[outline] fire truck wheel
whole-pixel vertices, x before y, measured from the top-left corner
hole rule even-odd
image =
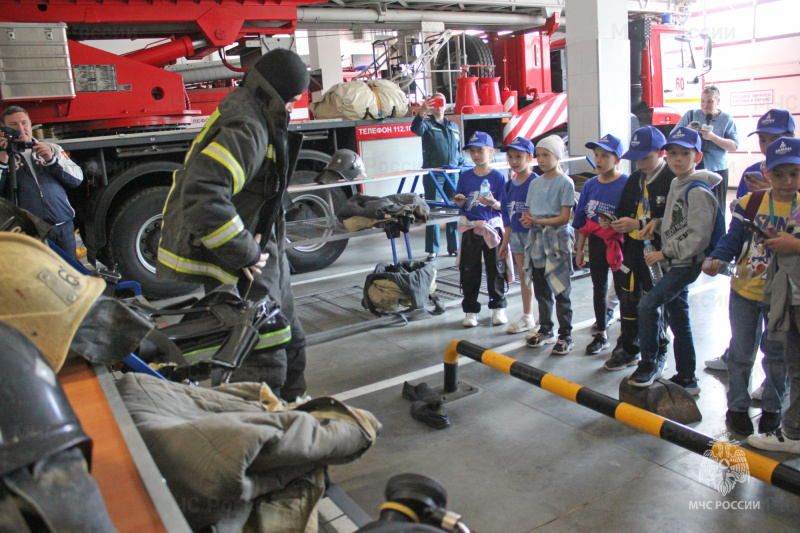
[[[339,224],[335,217],[335,213],[347,199],[346,187],[317,190],[291,194],[293,204],[286,212],[286,232],[287,246],[290,241],[313,237],[324,237],[333,234],[333,230],[328,228],[328,224],[315,224],[314,234],[308,234],[301,224],[294,223],[319,219],[328,219],[329,224]],[[343,252],[347,245],[348,239],[314,243],[285,249],[293,273],[304,273],[323,269],[332,264]],[[300,153],[298,164],[290,183],[294,185],[312,183],[314,179],[330,159],[330,155],[315,151],[305,150]],[[330,191],[330,199],[326,195]]]
[[[138,192],[123,202],[114,215],[110,226],[109,253],[123,280],[134,280],[140,284],[144,297],[152,299],[165,298],[184,295],[198,288],[198,285],[172,280],[156,281],[155,271],[158,245],[161,231],[162,211],[170,187],[165,186],[147,188]]]

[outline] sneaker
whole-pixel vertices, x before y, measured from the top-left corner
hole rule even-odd
[[[756,389],[750,395],[752,400],[761,401],[764,389],[764,388],[763,384]],[[765,433],[767,432],[762,432]]]
[[[758,434],[764,434],[774,432],[781,426],[782,417],[780,413],[774,413],[762,411],[762,415],[759,421],[758,430]]]
[[[610,327],[615,320],[614,315],[614,309],[607,309],[606,314],[606,330]],[[592,331],[599,332],[600,330],[596,321],[591,328]]]
[[[505,309],[500,308],[498,309],[492,309],[492,325],[502,325],[507,323],[508,319],[506,315]]]
[[[624,368],[637,365],[640,360],[640,356],[638,354],[634,355],[629,354],[623,347],[618,347],[614,349],[611,357],[604,363],[603,368],[609,371],[614,371],[623,370]]]
[[[602,333],[596,333],[594,336],[594,340],[587,346],[585,350],[586,354],[596,354],[609,346],[609,342],[606,334]]]
[[[727,353],[722,356],[711,359],[705,361],[705,367],[711,370],[720,371],[727,371],[727,365],[725,356]]]
[[[629,379],[629,384],[636,387],[642,387],[642,388],[651,386],[655,381],[661,377],[663,370],[663,366],[657,362],[648,362],[640,361],[636,369]]]
[[[775,431],[764,434],[752,435],[747,437],[747,444],[759,449],[791,453],[800,454],[800,439],[797,440],[791,439],[782,434],[782,430],[779,426]]]
[[[728,410],[726,413],[726,424],[731,431],[743,436],[751,436],[754,432],[754,428],[751,420],[747,412],[739,412]]]
[[[530,315],[523,315],[518,321],[510,325],[507,330],[507,333],[512,334],[521,333],[535,328],[535,323],[533,319]]]
[[[569,353],[574,347],[574,343],[571,336],[567,336],[563,337],[560,336],[552,350],[550,354],[557,355],[565,355]]]
[[[478,327],[477,313],[466,313],[465,319],[462,323],[463,327]]]
[[[668,380],[682,387],[693,396],[697,396],[701,390],[699,386],[697,378],[695,377],[687,380],[682,378],[677,374],[676,374]]]
[[[550,344],[555,342],[555,338],[554,334],[550,331],[540,330],[532,336],[526,340],[526,346],[529,348],[538,348],[546,344]]]

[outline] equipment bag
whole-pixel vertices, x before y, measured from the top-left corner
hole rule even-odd
[[[433,301],[435,308],[432,314],[440,314],[445,312],[440,300],[433,296],[435,289],[436,270],[430,263],[410,260],[400,262],[396,264],[386,263],[379,263],[373,272],[366,277],[362,301],[362,306],[377,316],[408,311],[424,308],[429,299]]]

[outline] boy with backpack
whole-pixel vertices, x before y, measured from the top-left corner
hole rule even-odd
[[[758,135],[759,148],[762,154],[766,155],[768,146],[777,139],[784,137],[794,137],[795,127],[795,122],[791,113],[782,109],[771,109],[759,118],[756,130],[747,136]],[[742,197],[749,193],[770,188],[771,186],[764,174],[765,161],[760,161],[746,168],[743,174],[736,193],[736,200],[731,201],[730,210],[732,214]],[[706,361],[705,366],[712,370],[727,371],[727,359],[729,346],[721,356]],[[750,396],[760,401],[763,393],[763,384]],[[752,216],[745,217],[752,220]]]
[[[662,250],[645,254],[647,267],[658,264],[663,272],[663,278],[640,300],[638,318],[641,361],[629,381],[632,386],[648,387],[661,377],[667,357],[659,354],[660,309],[663,305],[674,337],[674,353],[678,373],[669,380],[680,385],[694,395],[700,391],[695,375],[696,359],[689,316],[688,287],[699,276],[703,260],[710,253],[709,249],[724,232],[724,216],[711,189],[721,181],[720,175],[706,171],[696,171],[696,166],[702,159],[702,137],[693,129],[681,127],[673,130],[662,149],[667,151],[667,162],[676,179],[672,181],[665,206],[664,217],[660,219],[653,218],[642,230],[641,237],[646,238],[658,231],[662,241]]]
[[[765,279],[771,255],[770,250],[762,245],[757,229],[744,225],[750,222],[762,230],[771,227],[781,231],[785,229],[789,218],[800,202],[797,186],[790,176],[779,171],[772,174],[776,177],[770,189],[762,189],[744,196],[735,208],[730,228],[704,263],[703,270],[706,274],[713,276],[720,272],[720,261],[729,262],[736,257],[736,275],[731,281],[729,309],[732,337],[727,359],[729,378],[727,424],[730,429],[740,435],[749,436],[755,431],[748,412],[751,401],[748,388],[759,344],[764,354],[762,364],[766,377],[761,403],[762,413],[758,429],[760,433],[768,433],[777,429],[781,422],[781,403],[786,391],[786,367],[784,363],[784,345],[765,332],[761,334],[761,322],[765,325],[769,314],[769,304],[763,302]],[[783,140],[769,145],[768,160],[778,158]]]
[[[780,231],[776,228],[767,228],[769,238],[763,244],[772,251],[764,289],[764,302],[771,306],[767,333],[771,338],[782,341],[785,347],[784,359],[791,384],[789,406],[784,413],[782,426],[771,432],[749,436],[746,443],[760,449],[800,454],[800,352],[797,348],[800,343],[800,237],[800,207],[791,215],[784,231]],[[796,188],[800,188],[800,139],[781,139],[768,146],[766,170],[775,188],[782,184]]]

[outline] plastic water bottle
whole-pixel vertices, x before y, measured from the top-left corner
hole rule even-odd
[[[481,185],[480,190],[480,195],[484,197],[488,198],[491,192],[490,187],[490,183],[489,185],[488,179],[484,179]]]
[[[648,269],[654,286],[662,280],[663,274],[659,263],[655,263],[649,266]],[[650,240],[644,240],[644,255],[648,254],[648,253],[657,251],[655,247]]]
[[[724,261],[720,261],[720,269],[719,274],[724,275],[730,277],[735,277],[736,271],[735,264],[729,263]],[[707,260],[703,264],[707,264],[711,261]]]

